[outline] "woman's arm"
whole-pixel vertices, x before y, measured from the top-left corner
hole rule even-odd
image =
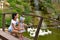
[[[24,29],[20,28],[20,21],[18,24],[18,30],[22,30]]]
[[[18,30],[20,30],[20,23],[18,23]]]
[[[12,22],[12,26],[15,30],[19,30],[18,29]]]

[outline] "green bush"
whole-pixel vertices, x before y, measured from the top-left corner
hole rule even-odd
[[[2,16],[1,13],[2,15],[2,10],[0,10],[0,29],[2,26]]]
[[[2,26],[2,16],[0,14],[0,29]]]
[[[25,19],[25,23],[27,24],[31,23],[32,17],[30,16],[26,16]]]
[[[5,22],[7,28],[8,27],[10,26],[11,18],[12,17],[8,17],[4,20],[6,20],[6,24]]]

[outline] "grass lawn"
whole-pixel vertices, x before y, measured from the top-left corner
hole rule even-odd
[[[52,34],[49,34],[44,36],[40,36],[39,35],[38,40],[60,40],[60,29],[54,28],[49,28],[52,32]],[[25,32],[24,35],[25,36],[31,39],[33,38],[31,37],[30,37],[28,32]]]

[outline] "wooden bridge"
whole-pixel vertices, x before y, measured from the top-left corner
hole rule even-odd
[[[0,31],[0,38],[3,40],[20,40],[16,38],[9,34],[5,32],[4,33],[5,29],[5,15],[8,14],[13,14],[11,13],[4,13],[2,14],[0,14],[1,15],[2,15],[2,20],[3,18],[2,23],[2,29],[3,31]],[[40,19],[39,24],[37,28],[36,34],[35,35],[34,40],[37,40],[39,31],[43,20],[44,19],[53,20],[51,21],[59,22],[60,24],[60,21],[52,19],[39,16],[30,14],[22,14],[25,15],[30,16],[39,17]],[[24,40],[31,40],[28,38],[24,38]]]
[[[0,39],[3,40],[19,40],[19,39],[13,36],[6,32],[0,30]],[[26,40],[30,40],[31,39],[25,37],[22,39]]]
[[[18,40],[18,39],[5,32],[1,31],[0,32],[0,39],[5,40]]]

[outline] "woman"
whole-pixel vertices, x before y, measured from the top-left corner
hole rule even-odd
[[[16,13],[12,14],[12,18],[11,23],[8,29],[9,33],[10,31],[12,35],[18,33],[19,28],[16,26],[17,22],[18,15],[19,14]]]

